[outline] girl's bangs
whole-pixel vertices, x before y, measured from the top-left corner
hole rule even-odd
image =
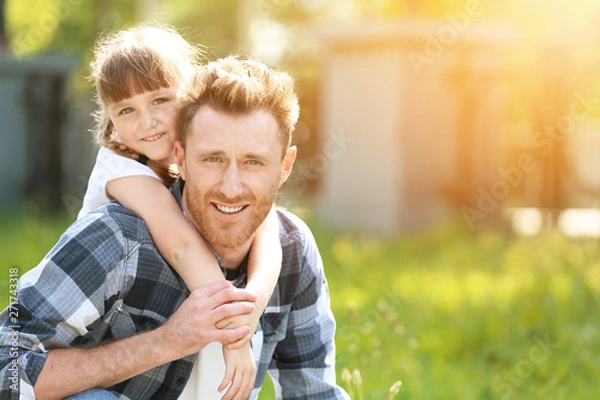
[[[147,60],[147,62],[138,62],[134,64],[127,62],[118,62],[107,65],[101,78],[97,84],[99,95],[103,102],[115,103],[144,92],[157,90],[163,87],[168,87],[173,85],[177,79],[173,76],[176,71],[171,71],[157,60]]]

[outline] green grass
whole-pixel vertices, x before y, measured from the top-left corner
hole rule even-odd
[[[600,372],[600,327],[598,323],[598,308],[600,297],[600,250],[596,241],[569,240],[551,231],[535,238],[518,238],[492,231],[471,235],[458,224],[450,224],[422,234],[383,242],[376,239],[325,235],[319,237],[332,293],[332,305],[340,327],[337,337],[339,374],[344,368],[360,370],[364,399],[385,399],[393,382],[400,379],[403,383],[396,399],[592,399],[600,387],[596,378]]]
[[[71,218],[62,214],[54,215],[45,214],[34,208],[29,207],[26,212],[18,212],[12,213],[4,212],[0,213],[0,291],[2,295],[0,302],[2,308],[8,304],[8,282],[10,278],[10,269],[18,268],[19,275],[36,266],[44,256],[58,240],[61,234],[72,222]]]
[[[600,248],[596,240],[572,240],[550,231],[534,238],[518,238],[499,231],[488,231],[472,235],[458,223],[445,225],[423,233],[383,240],[359,235],[335,234],[326,229],[313,226],[323,257],[331,291],[332,307],[338,323],[337,344],[337,379],[352,395],[353,399],[595,399],[600,387],[600,326],[598,320],[600,297]],[[36,265],[70,222],[68,217],[43,217],[35,214],[25,218],[20,215],[0,215],[0,255],[2,276],[8,277],[10,267],[18,266],[21,273]],[[403,382],[395,397],[389,393],[390,387],[397,381]],[[272,387],[265,387],[260,399],[272,398]],[[3,296],[1,305],[6,305],[8,296]]]

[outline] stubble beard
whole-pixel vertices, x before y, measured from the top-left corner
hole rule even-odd
[[[248,242],[268,215],[275,200],[277,193],[277,187],[272,188],[268,194],[263,198],[257,201],[250,202],[252,208],[251,213],[243,222],[232,222],[228,224],[217,223],[208,216],[208,211],[204,207],[208,204],[205,200],[205,197],[227,204],[228,200],[219,200],[220,196],[216,194],[212,195],[209,193],[202,195],[199,190],[191,185],[184,185],[184,191],[187,207],[197,229],[207,242],[212,246],[230,249],[239,247]],[[230,203],[240,202],[238,198]],[[207,207],[214,207],[212,204]]]

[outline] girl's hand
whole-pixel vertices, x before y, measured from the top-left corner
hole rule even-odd
[[[249,343],[258,326],[260,318],[269,299],[263,298],[256,292],[257,298],[254,309],[251,313],[243,315],[238,315],[222,319],[215,324],[218,329],[232,329],[244,326],[250,326],[250,333],[237,341],[229,343],[226,348],[234,350],[240,348],[244,345]]]
[[[249,342],[240,348],[234,350],[223,346],[223,352],[226,368],[226,374],[218,390],[220,392],[227,389],[221,400],[244,400],[249,396],[253,388],[256,375],[256,367],[251,347]]]

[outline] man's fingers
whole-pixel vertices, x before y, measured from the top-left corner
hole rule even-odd
[[[250,341],[253,335],[254,334],[250,333],[249,334],[243,337],[239,340],[228,344],[227,347],[228,349],[235,350],[240,348],[244,345]]]
[[[211,296],[210,295],[210,300],[214,302],[218,305],[235,302],[249,302],[254,303],[259,298],[255,292],[249,291],[242,289],[238,289],[231,286],[218,291]]]
[[[218,336],[218,341],[225,345],[229,344],[229,343],[238,341],[246,336],[250,334],[250,327],[246,326],[236,328],[232,329],[216,330],[217,338]]]
[[[228,327],[233,324],[233,318],[226,318],[216,323],[216,327],[219,329],[223,329]]]
[[[254,309],[254,304],[246,301],[240,301],[232,303],[224,304],[218,306],[211,312],[215,322],[215,327],[218,322],[224,319],[240,315],[244,315],[252,313]]]

